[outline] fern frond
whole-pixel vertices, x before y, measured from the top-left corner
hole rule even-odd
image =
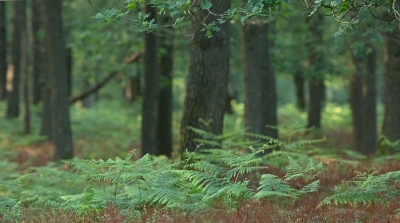
[[[377,193],[373,192],[357,191],[353,191],[355,192],[345,192],[337,194],[327,197],[322,201],[320,203],[317,207],[320,207],[324,205],[329,205],[332,203],[336,205],[341,204],[351,204],[356,205],[361,203],[365,205],[378,202],[379,203],[387,204],[387,201],[379,196],[378,195]]]
[[[306,186],[301,189],[300,193],[305,194],[314,192],[318,192],[319,190],[320,185],[320,181],[318,180],[312,182],[311,183],[306,185]]]
[[[262,174],[261,178],[257,192],[254,196],[255,199],[259,199],[271,197],[291,197],[296,196],[295,191],[295,190],[275,175],[269,174]]]
[[[289,161],[289,164],[287,168],[287,172],[285,176],[284,175],[284,180],[287,182],[292,180],[300,178],[305,175],[304,174],[303,168],[291,157],[288,157]]]

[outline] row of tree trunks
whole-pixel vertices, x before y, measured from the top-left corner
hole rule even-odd
[[[6,7],[5,1],[0,1],[0,56],[1,54],[0,58],[0,100],[4,100],[6,97],[6,92],[7,94],[6,87],[7,66],[7,56],[6,58],[7,52],[7,48],[6,27],[7,25],[6,20],[6,16],[5,5]]]
[[[277,126],[277,97],[276,90],[275,75],[271,67],[270,58],[270,49],[268,35],[268,23],[263,19],[250,19],[243,24],[242,31],[243,35],[242,42],[244,77],[244,96],[245,110],[244,121],[247,133],[252,133],[264,135],[276,139],[278,138],[278,133],[276,128],[272,128],[268,126]],[[252,137],[247,137],[252,140],[259,141],[259,139]]]
[[[229,76],[230,35],[230,23],[217,24],[220,29],[218,32],[213,32],[213,37],[209,39],[201,29],[202,23],[208,24],[217,18],[213,15],[209,15],[207,10],[198,10],[193,16],[191,27],[194,35],[190,43],[190,62],[189,73],[187,80],[186,95],[184,101],[184,106],[180,129],[180,153],[186,150],[191,151],[195,151],[197,147],[194,139],[203,137],[187,128],[192,127],[205,130],[217,135],[222,134],[223,121],[223,117],[225,110],[227,87]],[[230,7],[230,0],[223,1],[215,1],[210,10],[216,14],[224,14]]]

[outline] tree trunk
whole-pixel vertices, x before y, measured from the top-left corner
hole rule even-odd
[[[172,157],[172,101],[172,79],[173,57],[173,35],[174,35],[172,27],[160,30],[160,36],[159,41],[161,54],[159,60],[159,66],[160,80],[158,97],[157,118],[157,144],[156,155],[164,155],[168,157]],[[162,16],[162,24],[168,24],[172,22],[169,16]]]
[[[42,56],[44,52],[43,47],[43,39],[40,38],[39,33],[42,28],[42,22],[41,13],[40,4],[34,3],[36,4],[31,4],[31,19],[32,33],[31,37],[32,41],[32,48],[33,66],[32,71],[33,69],[33,92],[32,97],[33,99],[32,104],[38,104],[42,99],[42,90],[41,88],[42,84],[41,80],[43,77],[43,71]]]
[[[5,100],[7,92],[6,90],[6,86],[7,66],[7,44],[6,25],[7,27],[6,18],[6,13],[5,8],[6,4],[4,1],[0,1],[0,55],[2,55],[0,58],[0,100]]]
[[[93,106],[94,100],[94,96],[95,95],[91,94],[87,96],[82,99],[82,107],[85,108],[91,108]],[[85,92],[87,91],[92,87],[87,78],[85,78],[83,85],[83,92]]]
[[[13,66],[12,85],[12,89],[13,90],[9,91],[8,98],[7,117],[18,117],[20,113],[19,102],[20,104],[20,84],[21,62],[21,46],[22,30],[26,28],[26,13],[25,9],[26,3],[25,1],[18,1],[16,2],[12,2],[12,28],[11,32],[12,40],[12,62]]]
[[[21,55],[21,70],[23,74],[22,76],[23,104],[23,116],[24,130],[24,134],[26,135],[30,134],[31,130],[30,120],[29,97],[29,89],[28,85],[29,81],[28,64],[29,64],[28,59],[28,38],[26,26],[26,19],[25,22],[25,27],[21,27]]]
[[[294,75],[294,79],[296,95],[296,105],[299,110],[304,111],[306,110],[305,88],[304,84],[305,80],[301,70],[297,70]]]
[[[399,31],[398,29],[392,33],[387,33],[385,41],[385,70],[384,74],[385,88],[385,96],[384,100],[385,108],[384,118],[382,132],[389,140],[394,141],[400,140],[400,74],[400,43],[398,37]]]
[[[259,19],[255,20],[251,19],[246,21],[243,26],[243,37],[242,41],[243,51],[244,83],[244,92],[245,114],[244,120],[247,133],[254,133],[264,135],[276,139],[278,135],[277,129],[269,127],[267,126],[277,126],[277,116],[276,112],[277,106],[277,99],[275,77],[271,67],[269,52],[268,25],[266,22]],[[250,139],[257,140],[257,138],[250,137]]]
[[[309,55],[308,57],[309,61],[309,72],[311,73],[311,77],[309,81],[309,96],[308,119],[307,128],[313,127],[317,128],[321,128],[321,115],[323,108],[323,103],[325,99],[325,86],[323,78],[324,59],[323,46],[323,35],[322,28],[323,15],[315,13],[317,14],[307,18],[307,22],[309,27],[310,33],[307,44]]]
[[[376,92],[376,51],[373,45],[369,43],[365,48],[357,49],[352,49],[350,52],[350,66],[354,67],[354,72],[350,77],[350,104],[352,113],[353,127],[353,131],[355,146],[357,151],[366,155],[370,155],[375,153],[377,149],[377,135]]]
[[[70,125],[69,107],[68,86],[68,76],[66,58],[66,51],[63,33],[62,12],[62,0],[43,0],[44,5],[44,25],[46,33],[46,50],[48,54],[48,64],[51,87],[50,94],[51,100],[51,127],[55,149],[54,160],[64,159],[68,159],[73,157],[72,135]]]
[[[363,61],[357,58],[354,53],[350,52],[350,64],[354,69],[354,73],[350,75],[350,106],[352,114],[353,132],[354,146],[355,144],[356,151],[363,151],[362,145],[363,139],[363,124],[364,120],[363,113],[363,93],[362,91],[363,85],[362,81],[363,77],[363,72],[365,64],[362,63]]]
[[[375,154],[377,150],[377,113],[376,109],[377,105],[376,74],[377,67],[376,54],[377,53],[374,46],[370,46],[371,50],[367,55],[366,62],[366,73],[363,78],[363,106],[364,104],[363,112],[363,116],[364,120],[363,125],[363,132],[362,153],[368,155]]]
[[[190,63],[189,74],[187,80],[187,87],[180,129],[180,151],[195,151],[197,148],[195,138],[203,138],[187,127],[192,127],[204,130],[218,135],[222,133],[226,94],[229,77],[230,38],[229,23],[217,24],[220,29],[218,32],[213,32],[213,38],[207,38],[204,32],[200,31],[202,22],[208,24],[217,18],[212,15],[208,15],[208,11],[204,10],[200,10],[194,13],[191,27],[194,32],[194,35],[190,45]],[[210,10],[217,14],[223,13],[230,8],[230,0],[216,1]],[[209,123],[206,125],[201,119]],[[205,146],[200,148],[207,148]]]
[[[68,97],[72,96],[71,95],[72,89],[72,68],[73,64],[72,57],[73,57],[72,52],[72,48],[70,47],[66,47],[66,57],[67,71],[67,75],[68,93]]]
[[[130,97],[128,102],[135,102],[141,95],[141,69],[139,64],[136,64],[136,76],[132,77],[131,75],[129,78],[129,83]]]
[[[156,36],[154,32],[150,33],[146,33],[145,36],[144,71],[144,89],[142,111],[141,143],[141,152],[142,156],[148,153],[151,154],[156,154],[156,132],[157,108],[158,86],[157,61],[157,43]],[[146,4],[145,9],[145,13],[150,15],[148,19],[149,20],[155,19],[156,13],[155,8],[148,4]]]

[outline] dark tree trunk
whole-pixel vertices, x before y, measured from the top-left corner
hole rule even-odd
[[[7,66],[7,44],[6,25],[7,27],[6,18],[6,12],[5,10],[6,2],[2,1],[0,1],[0,56],[0,100],[4,100],[6,97],[7,92],[6,90],[6,86]]]
[[[321,126],[321,115],[323,108],[323,103],[325,99],[325,86],[323,78],[324,59],[323,44],[323,38],[322,25],[323,17],[321,14],[317,14],[307,18],[307,22],[309,27],[310,33],[307,44],[309,54],[308,56],[310,67],[309,65],[309,70],[311,77],[309,81],[309,97],[308,118],[307,128],[313,127],[318,128],[322,127]]]
[[[159,66],[160,80],[158,97],[157,118],[157,144],[156,155],[164,155],[168,157],[172,157],[172,88],[172,79],[173,57],[173,34],[173,27],[160,30],[160,36],[159,41],[161,54],[159,60]],[[168,16],[162,16],[162,24],[168,24],[173,21]]]
[[[363,78],[363,106],[364,104],[363,112],[363,116],[364,120],[363,125],[363,132],[362,153],[368,155],[375,154],[377,150],[377,113],[376,109],[377,105],[376,74],[377,67],[376,54],[377,53],[374,47],[370,46],[372,50],[367,54],[366,63],[366,73]]]
[[[66,50],[66,57],[67,71],[67,75],[68,93],[68,97],[72,96],[71,95],[72,90],[72,68],[73,64],[72,57],[72,49],[71,47],[67,47]]]
[[[350,66],[354,67],[354,72],[350,77],[350,104],[352,113],[353,127],[353,131],[355,146],[357,151],[366,155],[370,155],[375,153],[377,149],[377,129],[376,96],[376,52],[374,48],[371,44],[367,44],[365,49],[359,50],[353,49],[350,53]]]
[[[42,56],[44,52],[43,39],[40,38],[39,33],[42,28],[42,22],[40,4],[34,3],[36,4],[31,4],[31,19],[32,33],[31,37],[32,41],[32,48],[33,66],[32,70],[33,74],[33,84],[32,89],[33,87],[32,97],[33,99],[32,104],[38,104],[42,99],[42,88],[41,90],[42,85],[41,80],[43,76],[43,66],[42,62],[43,62]]]
[[[304,111],[306,110],[305,88],[304,82],[305,84],[305,79],[302,73],[302,71],[298,70],[294,75],[294,79],[296,95],[296,105],[299,110]]]
[[[29,89],[28,85],[29,81],[28,64],[28,38],[26,26],[26,19],[25,21],[25,27],[21,27],[21,37],[22,35],[21,42],[21,69],[22,73],[23,73],[22,77],[23,103],[23,114],[24,130],[24,134],[26,135],[30,134],[31,130],[30,120],[29,97]]]
[[[276,112],[277,106],[277,99],[275,77],[271,67],[269,52],[268,25],[265,21],[252,19],[245,22],[242,29],[243,31],[243,37],[242,41],[243,51],[244,81],[244,92],[245,114],[244,120],[247,132],[264,135],[276,139],[278,135],[277,129],[269,127],[267,126],[277,126],[277,116]],[[257,139],[249,137],[251,139]]]
[[[208,131],[214,134],[222,134],[224,113],[225,109],[225,102],[229,77],[230,38],[229,23],[217,24],[220,29],[218,32],[213,32],[213,38],[207,38],[204,32],[200,31],[203,22],[207,24],[216,19],[212,14],[207,17],[208,12],[204,10],[199,10],[194,14],[191,26],[192,30],[195,30],[193,38],[190,45],[190,65],[183,111],[183,115],[180,128],[180,153],[186,150],[191,151],[195,151],[197,147],[194,139],[203,138],[187,127],[192,127]],[[215,1],[210,11],[218,14],[223,13],[230,8],[230,0],[223,1]],[[209,123],[208,125],[201,121],[200,119],[204,120]],[[207,148],[205,146],[200,148]]]
[[[350,106],[352,114],[353,128],[353,137],[356,151],[363,151],[362,145],[363,137],[363,123],[364,119],[363,114],[363,95],[362,88],[363,84],[362,82],[363,76],[363,72],[365,64],[361,63],[364,62],[359,59],[352,53],[350,53],[350,64],[354,69],[354,73],[350,75]]]
[[[323,80],[316,78],[312,78],[309,82],[309,98],[308,117],[308,121],[307,128],[313,127],[318,128],[322,127],[321,126],[321,115],[323,107],[323,103],[325,98],[325,85]]]
[[[51,100],[51,123],[54,144],[55,144],[54,160],[65,159],[69,159],[73,157],[72,135],[70,125],[69,107],[68,86],[68,75],[66,59],[66,51],[63,32],[62,13],[62,0],[43,0],[44,6],[44,25],[46,33],[46,50],[48,54],[49,75],[51,86],[50,94]]]
[[[385,70],[384,74],[385,88],[385,97],[384,99],[385,109],[383,125],[382,133],[390,140],[393,141],[400,140],[400,74],[400,44],[398,36],[400,31],[397,29],[394,33],[387,33],[385,43]]]
[[[41,64],[40,69],[41,73],[39,74],[40,78],[40,82],[39,82],[41,90],[40,93],[42,95],[43,107],[42,105],[41,124],[40,135],[47,137],[47,140],[52,141],[54,140],[52,128],[52,117],[51,110],[52,112],[51,96],[50,98],[51,93],[50,70],[49,66],[48,53],[44,44],[46,38],[44,38],[42,43],[41,56]],[[40,17],[40,21],[43,27],[44,23],[46,10],[45,8],[45,4],[44,0],[37,0],[36,3],[38,5],[38,9]]]
[[[136,66],[137,73],[136,71],[136,76],[132,77],[133,76],[129,77],[130,95],[129,103],[130,102],[135,102],[141,95],[141,71],[140,66],[138,63]]]
[[[141,154],[144,155],[148,153],[151,154],[156,154],[156,144],[157,146],[156,137],[157,104],[158,90],[158,85],[157,62],[157,43],[156,36],[154,32],[150,33],[146,33],[145,36],[144,71],[144,89],[142,111],[141,143]],[[156,13],[155,8],[150,5],[146,4],[145,9],[145,13],[150,15],[148,20],[155,19]]]
[[[232,79],[233,78],[229,78],[227,90],[227,93],[225,101],[225,113],[228,114],[233,114],[233,108],[231,102],[231,101],[235,99],[235,92],[234,85]]]
[[[18,117],[20,113],[19,102],[20,104],[20,84],[21,62],[21,42],[23,28],[24,30],[26,26],[26,14],[25,10],[26,2],[24,1],[17,1],[12,3],[12,28],[11,32],[12,40],[12,62],[13,66],[12,89],[9,93],[7,98],[8,100],[7,117]]]

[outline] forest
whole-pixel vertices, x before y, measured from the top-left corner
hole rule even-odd
[[[89,0],[0,0],[0,222],[36,223],[43,222],[109,223],[120,222],[249,222],[400,222],[400,6],[397,0],[131,0],[122,1]]]

